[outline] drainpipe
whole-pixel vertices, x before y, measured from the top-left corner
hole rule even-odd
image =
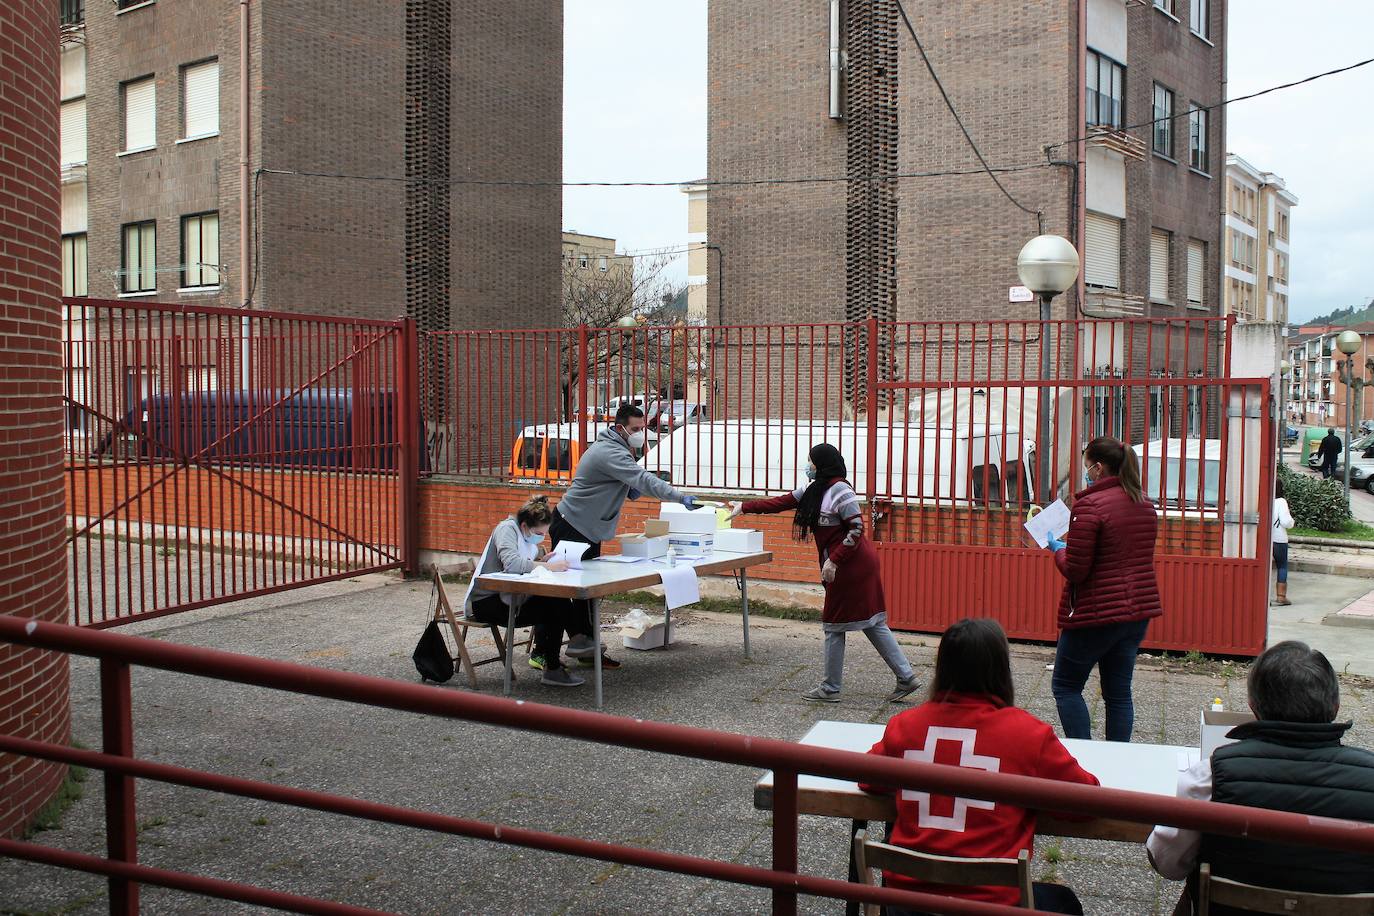
[[[250,61],[249,46],[250,25],[249,16],[249,0],[240,0],[239,94],[240,172],[240,247],[239,266],[242,306],[246,311],[251,305],[251,206],[249,120],[249,65]],[[241,352],[240,357],[241,389],[246,390],[250,387],[250,346],[251,322],[245,315],[241,320]]]

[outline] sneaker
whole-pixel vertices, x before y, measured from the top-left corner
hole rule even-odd
[[[838,703],[840,698],[840,693],[827,691],[819,685],[802,694],[804,699],[821,702]]]
[[[582,635],[573,636],[569,642],[565,652],[569,657],[578,658],[590,657],[595,653],[595,644],[590,636]]]
[[[582,678],[562,668],[551,670],[546,670],[540,680],[541,685],[559,687],[573,687],[580,686],[585,683]]]
[[[528,659],[528,664],[531,669],[545,671],[546,665],[544,657],[540,655],[531,655]]]
[[[918,689],[922,683],[914,676],[909,680],[899,680],[896,686],[887,698],[886,702],[898,702],[903,700]]]
[[[613,670],[622,667],[622,663],[608,655],[603,651],[601,661],[603,670]],[[578,657],[579,666],[586,668],[591,668],[595,666],[595,661],[593,657]]]

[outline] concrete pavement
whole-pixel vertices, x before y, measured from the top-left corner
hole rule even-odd
[[[136,750],[150,759],[497,822],[765,866],[771,858],[769,813],[752,809],[753,770],[637,752],[493,727],[393,713],[137,668],[134,674]],[[139,851],[143,862],[406,913],[681,913],[766,911],[766,892],[341,818],[149,782],[138,783]],[[606,712],[794,740],[820,718],[881,722],[900,708],[883,702],[892,677],[863,639],[851,639],[843,700],[837,705],[809,705],[798,694],[819,678],[822,634],[818,624],[758,618],[753,629],[754,660],[741,657],[738,616],[691,612],[675,630],[676,643],[664,652],[617,651],[626,666],[607,675]],[[428,611],[429,584],[371,576],[242,604],[201,610],[131,626],[123,632],[413,682],[417,678],[409,656]],[[1075,886],[1091,914],[1169,913],[1180,886],[1152,874],[1138,845],[1041,838],[1035,870]],[[1210,663],[1194,667],[1143,659],[1136,677],[1137,741],[1195,744],[1199,709],[1219,695],[1229,709],[1244,707],[1244,665]],[[0,858],[0,911],[95,913],[106,911],[104,880]],[[1359,583],[1294,577],[1294,594],[1303,602],[1274,616],[1274,633],[1309,638],[1328,631],[1339,643],[1351,634],[1312,622],[1321,607],[1341,602]],[[94,774],[58,829],[38,835],[39,843],[104,854],[102,784]],[[843,878],[848,824],[807,816],[801,824],[800,867],[811,874]],[[1050,648],[1021,644],[1012,649],[1018,703],[1050,723],[1058,722],[1049,688]],[[89,659],[72,660],[73,734],[88,747],[100,744],[97,668]],[[145,887],[144,913],[237,913],[252,909]],[[1352,742],[1374,746],[1374,706],[1365,683],[1349,679],[1343,687],[1343,716],[1355,720]],[[533,671],[521,668],[514,694],[520,700],[588,710],[591,688],[558,691],[539,686]],[[905,634],[900,639],[922,678],[928,681],[935,639]],[[493,666],[479,669],[482,693],[499,696],[499,674]],[[840,913],[836,902],[802,898],[803,913]],[[1100,699],[1091,708],[1100,731]],[[435,690],[463,690],[456,680]]]

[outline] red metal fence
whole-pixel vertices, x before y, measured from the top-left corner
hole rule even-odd
[[[414,492],[418,423],[413,380],[415,338],[408,323],[69,298],[65,304],[66,468],[73,621],[100,627],[401,565],[409,549],[403,501]]]
[[[797,873],[797,776],[804,773],[950,795],[1002,801],[1037,810],[1092,811],[1096,816],[1150,824],[1168,824],[1221,834],[1374,853],[1374,825],[1073,784],[803,746],[775,740],[495,698],[84,629],[0,615],[0,640],[100,659],[104,751],[97,752],[0,735],[0,751],[101,769],[105,772],[107,859],[25,842],[0,840],[0,855],[108,875],[111,914],[137,913],[140,882],[297,912],[332,913],[374,912],[342,903],[302,897],[259,887],[138,864],[135,778],[149,779],[437,832],[771,889],[773,913],[795,913],[798,893],[948,913],[1016,915],[1026,910],[820,878]],[[147,761],[133,755],[131,668],[133,664],[320,697],[563,736],[593,742],[774,771],[773,858],[771,869],[483,822]]]

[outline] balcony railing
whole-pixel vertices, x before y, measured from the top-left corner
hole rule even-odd
[[[1094,316],[1113,318],[1142,316],[1145,311],[1145,300],[1143,296],[1127,294],[1112,290],[1087,288],[1085,298],[1085,304]]]
[[[61,27],[79,26],[84,24],[85,0],[59,0],[60,7],[59,12],[59,19]]]

